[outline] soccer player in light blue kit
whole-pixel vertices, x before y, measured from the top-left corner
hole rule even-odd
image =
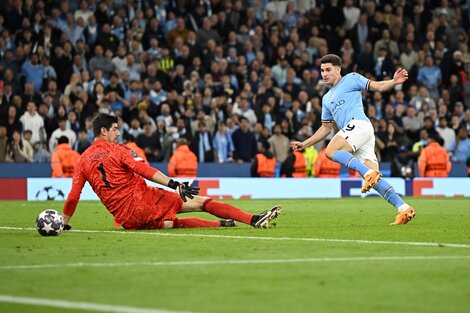
[[[390,184],[385,181],[382,177],[374,150],[375,146],[375,138],[373,126],[364,112],[362,97],[363,90],[384,92],[391,89],[395,86],[404,82],[409,78],[406,69],[398,69],[394,74],[393,79],[379,82],[370,80],[357,73],[351,73],[342,77],[340,72],[342,64],[340,57],[332,53],[321,57],[321,73],[323,80],[332,87],[322,98],[322,126],[310,137],[302,142],[296,141],[291,142],[291,146],[294,152],[315,144],[327,137],[330,133],[335,122],[340,130],[333,138],[327,147],[326,154],[328,158],[360,173],[365,180],[362,190],[363,194],[373,188],[387,201],[397,208],[398,212],[392,225],[406,224],[416,215],[415,210],[403,201]]]

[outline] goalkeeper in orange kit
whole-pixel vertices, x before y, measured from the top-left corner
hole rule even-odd
[[[115,223],[121,225],[126,229],[185,228],[206,227],[230,227],[236,225],[235,221],[241,222],[257,228],[265,228],[269,226],[269,222],[277,217],[281,211],[281,206],[276,206],[258,215],[248,213],[226,203],[219,202],[207,197],[198,196],[199,188],[191,185],[192,181],[181,183],[173,180],[141,160],[135,152],[124,146],[117,144],[116,140],[120,135],[117,122],[117,117],[101,113],[93,120],[93,128],[95,139],[91,146],[82,154],[76,165],[71,191],[67,198],[63,210],[66,229],[71,229],[69,223],[78,203],[83,186],[87,180],[93,189],[107,209],[114,217]],[[203,212],[209,213],[222,219],[216,221],[197,218],[176,218],[177,213],[194,212]],[[145,182],[145,178],[175,190],[174,192],[148,186]]]

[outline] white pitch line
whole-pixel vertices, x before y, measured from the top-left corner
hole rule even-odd
[[[275,241],[300,241],[323,242],[348,243],[353,244],[375,244],[398,245],[423,246],[436,247],[468,248],[470,248],[470,244],[450,243],[426,242],[408,242],[392,241],[370,240],[339,239],[323,238],[313,238],[291,237],[274,237],[252,236],[213,235],[207,234],[186,234],[167,232],[132,231],[90,230],[71,230],[70,233],[92,233],[113,234],[136,235],[165,236],[176,237],[200,237],[209,238],[232,239],[270,240]],[[32,231],[36,231],[36,228],[28,228],[0,226],[0,230]]]
[[[78,302],[63,300],[58,300],[43,298],[17,297],[18,296],[4,295],[0,294],[0,302],[28,305],[33,305],[51,307],[70,309],[76,309],[88,311],[110,312],[117,313],[190,313],[192,312],[175,311],[156,309],[132,307],[124,306],[101,304],[85,302]]]
[[[441,260],[457,260],[470,259],[470,255],[465,256],[383,256],[361,257],[340,257],[308,258],[280,259],[268,259],[228,260],[210,260],[188,261],[132,262],[104,263],[85,263],[81,262],[77,263],[52,264],[8,265],[0,266],[0,270],[23,270],[34,269],[57,268],[69,268],[118,267],[135,267],[139,266],[162,267],[201,265],[232,265],[267,264],[309,263],[351,262],[385,261],[422,260],[428,261]]]

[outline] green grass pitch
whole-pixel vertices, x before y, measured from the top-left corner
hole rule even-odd
[[[334,313],[405,312],[422,313],[439,312],[470,313],[470,198],[414,198],[406,199],[417,209],[417,218],[405,226],[389,226],[395,215],[394,209],[380,198],[346,198],[331,200],[233,200],[228,202],[251,212],[259,212],[276,204],[283,205],[283,212],[272,229],[254,229],[244,225],[228,229],[185,229],[126,232],[113,227],[112,217],[99,202],[80,202],[71,224],[74,229],[57,237],[41,237],[33,228],[36,215],[47,207],[61,211],[62,202],[35,202],[1,201],[0,207],[0,312],[92,312],[96,311],[123,312],[190,312],[194,313],[243,312],[305,312]],[[69,309],[1,300],[9,296],[37,301],[60,300],[71,304]],[[76,303],[93,304],[87,310]],[[199,213],[192,216],[210,217]],[[110,305],[109,310],[98,305]]]

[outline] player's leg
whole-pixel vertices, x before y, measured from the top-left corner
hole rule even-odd
[[[208,220],[197,218],[178,218],[171,221],[163,221],[163,228],[202,228],[223,227],[235,227],[236,224],[234,220],[219,220],[221,221]]]
[[[371,169],[362,163],[361,161],[354,157],[353,153],[359,149],[368,142],[372,140],[375,140],[372,125],[366,121],[351,121],[348,125],[339,131],[333,138],[327,147],[326,154],[328,158],[358,172],[363,176],[365,183],[362,192],[366,192],[376,184],[380,179],[382,175],[379,171]]]
[[[188,199],[188,201],[184,203],[181,209],[181,213],[187,212],[204,211],[220,218],[225,219],[238,221],[255,227],[267,227],[270,221],[276,218],[280,214],[281,208],[280,206],[276,206],[269,210],[257,215],[251,214],[227,203],[217,201],[207,197],[197,196],[192,199]]]
[[[156,188],[150,187],[146,190],[146,196],[144,201],[140,201],[138,206],[140,214],[136,214],[131,216],[130,220],[123,226],[129,229],[150,229],[173,228],[198,228],[221,227],[232,227],[237,225],[232,221],[228,221],[224,220],[220,221],[208,220],[192,217],[188,218],[177,218],[177,214],[180,213],[184,202],[177,193],[171,191],[161,190]],[[197,208],[197,204],[193,207]],[[141,217],[137,219],[137,215]]]
[[[395,221],[390,224],[396,225],[401,224],[405,224],[412,219],[415,215],[415,210],[405,202],[403,200],[396,192],[392,186],[384,179],[379,180],[373,188],[386,200],[395,207],[398,211]],[[364,164],[373,170],[378,171],[379,167],[374,154],[373,150],[368,152],[369,154],[373,154],[373,156],[369,156],[365,158]],[[370,160],[374,158],[374,161]]]

